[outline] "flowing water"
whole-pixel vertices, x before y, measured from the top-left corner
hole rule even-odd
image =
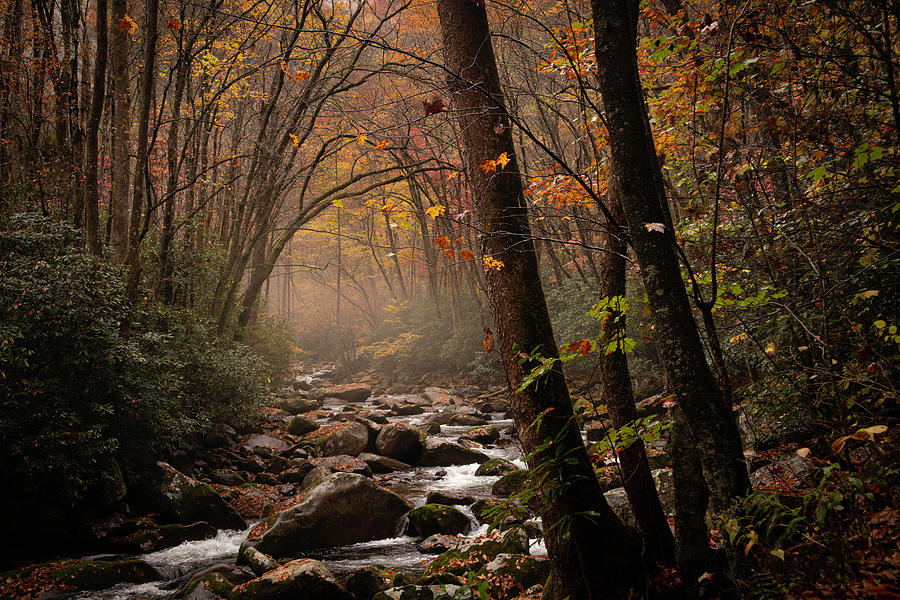
[[[172,548],[140,556],[162,574],[163,580],[145,584],[123,584],[106,590],[80,593],[76,598],[87,600],[120,600],[155,599],[169,597],[180,586],[185,575],[221,563],[234,564],[241,544],[250,532],[244,531],[219,531],[216,537],[208,540],[187,542]],[[320,560],[336,575],[346,574],[365,565],[374,564],[416,575],[421,573],[433,557],[416,551],[417,537],[401,536],[311,552],[305,555]],[[405,498],[417,506],[423,505],[428,494],[434,491],[458,493],[480,498],[489,497],[492,485],[499,477],[474,475],[478,464],[443,467],[422,467],[380,478],[380,484]],[[483,448],[483,452],[492,458],[505,458],[524,468],[520,450],[514,445],[503,447]],[[440,434],[429,436],[431,440],[454,442],[471,427],[443,425]],[[486,533],[487,526],[478,524],[468,507],[458,506],[472,520],[472,527],[467,536],[472,537]],[[423,414],[388,418],[391,420],[402,420],[414,425],[421,424],[434,410],[429,408]],[[491,424],[501,429],[512,425],[512,421],[499,414],[489,415]],[[336,416],[346,403],[329,400],[324,407]],[[546,554],[542,546],[536,543],[532,548],[532,554]],[[371,401],[360,404],[358,408],[372,410],[377,405]],[[403,397],[380,397],[378,401],[400,401]]]

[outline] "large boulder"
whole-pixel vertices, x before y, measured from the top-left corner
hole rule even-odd
[[[372,392],[371,387],[366,384],[351,384],[353,383],[333,386],[327,388],[322,391],[324,396],[336,398],[350,402],[363,402],[371,396]]]
[[[274,523],[262,537],[256,547],[259,551],[274,557],[288,556],[313,549],[331,547],[397,536],[401,519],[412,507],[407,501],[395,494],[381,488],[365,476],[349,473],[334,473],[316,486],[305,499],[295,506],[279,513]]]
[[[388,588],[387,580],[381,570],[371,564],[360,568],[347,576],[343,582],[348,592],[352,594],[356,600],[371,600],[378,593]]]
[[[242,448],[250,452],[269,455],[274,454],[278,454],[287,450],[291,447],[291,444],[279,438],[267,435],[257,435],[249,438],[242,444]]]
[[[477,579],[489,582],[487,596],[493,600],[504,600],[517,597],[533,586],[545,584],[550,572],[550,564],[547,558],[516,554],[504,554],[498,555],[483,567],[477,574]]]
[[[451,506],[440,504],[428,504],[415,508],[409,512],[409,528],[422,537],[428,537],[434,534],[461,534],[467,532],[471,525],[468,517],[459,510]]]
[[[426,400],[432,404],[448,404],[453,403],[449,390],[435,387],[429,387],[424,390],[423,395]]]
[[[460,437],[459,440],[470,440],[482,444],[492,444],[496,442],[500,439],[500,432],[495,426],[489,425],[485,425],[472,428]]]
[[[366,463],[375,474],[381,474],[399,471],[404,471],[412,469],[411,465],[395,459],[371,453],[361,453],[358,458]]]
[[[475,473],[478,476],[501,476],[514,471],[519,470],[517,466],[509,460],[501,458],[493,458],[479,466]]]
[[[482,464],[489,460],[488,456],[476,450],[471,449],[449,442],[440,442],[433,445],[427,445],[422,458],[418,464],[421,466],[448,466],[463,465],[475,463]]]
[[[527,486],[528,478],[528,470],[517,470],[505,474],[493,484],[491,492],[493,496],[508,497],[521,491]]]
[[[204,521],[215,527],[222,529],[245,529],[247,525],[234,509],[209,485],[188,477],[164,462],[158,462],[156,471],[145,483],[141,498],[153,512],[158,513],[164,519],[172,522],[188,524]]]
[[[234,588],[231,592],[231,599],[238,600],[353,600],[353,596],[341,587],[331,573],[321,562],[307,558],[302,558],[287,563],[280,567]]]
[[[367,449],[369,438],[369,432],[365,425],[357,422],[348,422],[320,428],[320,429],[304,438],[313,442],[318,456],[326,456],[345,455],[356,456]]]
[[[424,576],[427,577],[444,572],[460,575],[464,575],[470,571],[476,571],[501,554],[527,555],[529,551],[528,533],[523,529],[518,527],[506,530],[502,534],[496,531],[489,538],[463,544],[438,556],[425,570]]]
[[[143,583],[161,579],[161,575],[149,564],[141,560],[110,561],[104,560],[88,560],[86,561],[76,561],[70,564],[66,564],[55,570],[51,570],[49,577],[50,585],[57,584],[70,589],[85,590],[98,590],[108,588],[120,583]]]
[[[288,425],[288,432],[294,435],[302,436],[318,429],[319,426],[314,419],[305,415],[297,415],[291,419]]]
[[[409,464],[414,464],[421,458],[424,448],[421,432],[413,426],[401,421],[397,421],[382,427],[375,441],[375,448],[378,454],[399,460]]]
[[[338,455],[311,459],[307,461],[315,467],[323,467],[333,472],[344,472],[357,473],[369,477],[373,477],[373,472],[366,462],[356,457],[345,455]]]
[[[312,411],[321,407],[322,401],[298,396],[281,399],[276,402],[276,407],[292,415],[296,415]]]

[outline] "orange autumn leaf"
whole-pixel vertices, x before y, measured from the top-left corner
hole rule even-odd
[[[307,80],[310,76],[308,72],[300,70],[295,73],[293,77],[298,83]]]
[[[494,350],[494,340],[492,330],[488,327],[484,327],[482,332],[486,335],[483,341],[483,348],[485,353],[488,353]]]
[[[137,29],[137,23],[128,15],[126,15],[119,19],[118,18],[117,27],[118,31],[122,32],[126,32],[130,34],[134,34]]]
[[[460,260],[461,259],[465,261],[470,261],[474,259],[474,253],[469,249],[463,249],[459,251]]]
[[[451,242],[447,236],[438,236],[435,240],[435,245],[439,248],[445,250],[451,247]]]
[[[173,16],[168,18],[166,27],[168,30],[177,31],[181,29],[182,25],[180,21],[175,17]]]
[[[389,142],[386,140],[382,140],[376,144],[375,148],[379,150],[387,148]]]

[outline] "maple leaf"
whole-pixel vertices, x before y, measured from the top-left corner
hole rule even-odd
[[[310,76],[308,72],[302,70],[298,70],[293,77],[297,83],[307,80]]]
[[[446,207],[438,204],[430,207],[425,210],[426,215],[430,217],[435,220],[437,216],[446,214]]]
[[[117,25],[118,31],[125,32],[133,35],[137,30],[137,23],[127,14],[118,20]]]
[[[482,162],[479,166],[484,173],[495,172],[497,167],[497,164],[495,160],[489,159]]]
[[[175,17],[173,16],[168,18],[166,27],[168,30],[177,31],[181,29],[182,25],[180,21]]]
[[[443,252],[444,257],[448,259],[453,260],[455,257],[454,251],[451,249],[445,249]]]
[[[367,137],[365,134],[361,134],[357,136],[357,143],[361,144],[365,144],[367,139]]]
[[[483,341],[483,348],[485,353],[488,353],[494,350],[494,340],[492,330],[488,327],[484,327],[482,332],[486,335]]]
[[[435,96],[430,100],[423,100],[422,102],[426,117],[441,112],[445,109],[445,105],[442,100],[439,96]]]
[[[435,246],[442,249],[446,249],[450,248],[451,242],[447,236],[438,236],[435,240]]]
[[[299,148],[300,146],[300,138],[292,133],[288,133],[289,136],[292,144],[295,148]]]
[[[376,149],[381,150],[387,148],[389,142],[387,140],[383,140],[379,142],[378,142],[375,147]]]
[[[501,260],[496,259],[491,256],[483,256],[483,267],[486,273],[492,270],[500,271],[505,265]]]
[[[461,259],[465,261],[470,261],[474,259],[474,253],[469,249],[463,249],[459,251],[460,260]]]
[[[662,223],[644,223],[643,225],[645,229],[649,232],[657,232],[664,233],[665,229],[665,225]]]
[[[509,163],[509,159],[506,152],[503,152],[495,161],[498,168],[503,168]]]

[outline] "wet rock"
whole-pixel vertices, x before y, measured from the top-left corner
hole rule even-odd
[[[367,477],[373,477],[373,472],[367,463],[356,457],[345,455],[336,455],[327,457],[310,459],[309,463],[315,467],[323,467],[333,472],[345,472],[361,474]]]
[[[449,424],[450,420],[458,413],[450,411],[438,411],[427,416],[423,419],[423,423],[432,423],[440,425],[444,425]]]
[[[314,467],[304,478],[301,485],[301,489],[309,489],[315,487],[327,479],[333,473],[328,467]]]
[[[154,552],[179,545],[187,541],[196,541],[215,537],[218,529],[205,522],[199,522],[188,525],[173,524],[158,526],[149,519],[143,520],[139,529],[127,535],[109,541],[106,546],[110,551],[124,553],[137,554]]]
[[[100,479],[99,494],[100,499],[104,505],[112,505],[120,501],[126,496],[127,490],[126,484],[119,463],[115,458],[109,456],[102,459],[102,470]]]
[[[483,524],[485,523],[489,523],[491,519],[489,517],[488,513],[491,509],[501,505],[503,502],[497,499],[479,499],[471,505],[470,509],[471,509],[476,520]]]
[[[358,569],[346,577],[344,584],[348,592],[350,592],[356,600],[372,600],[375,595],[388,588],[388,583],[382,572],[376,566],[368,565]]]
[[[475,473],[478,476],[500,476],[518,470],[518,467],[510,461],[502,458],[493,458],[479,466]]]
[[[349,402],[363,402],[371,396],[372,392],[371,387],[367,384],[355,383],[332,386],[323,390],[323,395],[329,397],[337,398]]]
[[[793,453],[787,456],[782,457],[752,472],[750,476],[751,485],[755,489],[767,489],[772,490],[782,487],[798,487],[808,481],[811,471],[810,462]]]
[[[529,551],[528,538],[527,533],[521,528],[513,528],[501,533],[495,532],[491,537],[478,541],[465,543],[440,555],[431,562],[424,572],[423,576],[428,577],[442,572],[446,572],[458,575],[464,575],[468,572],[478,570],[499,555],[506,554],[527,555]]]
[[[290,562],[278,568],[234,588],[231,593],[231,599],[236,600],[352,600],[353,596],[339,585],[333,575],[321,562],[307,558],[302,558]]]
[[[374,600],[475,600],[479,597],[476,591],[469,589],[462,590],[460,585],[450,584],[442,584],[438,585],[412,585],[390,588],[376,595]]]
[[[408,416],[422,414],[426,411],[422,406],[412,404],[398,404],[391,407],[390,414],[397,416]]]
[[[486,425],[490,422],[482,417],[472,414],[455,414],[449,421],[448,425],[461,426],[473,426]]]
[[[429,435],[439,435],[441,432],[441,425],[434,423],[424,423],[418,428],[422,431]]]
[[[213,469],[210,473],[210,478],[213,483],[222,485],[235,486],[247,483],[246,479],[237,472],[230,469]]]
[[[399,460],[409,464],[415,464],[421,457],[424,450],[423,435],[420,430],[402,421],[397,421],[384,426],[379,433],[375,442],[375,448],[378,454]]]
[[[426,504],[440,504],[452,506],[453,505],[469,505],[473,504],[475,500],[472,496],[455,493],[451,493],[436,491],[434,491],[429,493],[426,500]]]
[[[313,419],[305,415],[298,415],[293,417],[288,425],[288,432],[294,435],[301,436],[316,430],[319,428],[319,424]]]
[[[369,433],[366,427],[359,423],[353,421],[324,427],[304,438],[313,442],[318,456],[348,455],[355,456],[368,449]]]
[[[278,564],[275,560],[251,546],[246,546],[239,552],[238,564],[246,564],[258,576],[275,569],[278,568]]]
[[[275,557],[287,556],[312,549],[332,547],[395,536],[401,519],[410,509],[410,504],[399,496],[381,488],[364,476],[350,473],[335,473],[316,486],[300,504],[279,513],[275,522],[261,538],[257,550]]]
[[[263,455],[269,455],[278,454],[289,449],[291,445],[287,442],[281,439],[267,435],[258,435],[250,438],[242,444],[242,448],[250,452],[256,453],[260,450],[264,450]]]
[[[498,441],[500,437],[500,432],[496,427],[489,425],[483,425],[470,429],[458,439],[462,440],[466,439],[482,444],[492,444]]]
[[[492,600],[504,600],[517,597],[531,587],[537,585],[544,585],[550,573],[550,564],[548,558],[516,554],[499,554],[478,572],[477,577],[489,582],[488,595]]]
[[[281,482],[279,480],[274,474],[266,472],[263,472],[256,474],[254,482],[258,484],[274,486],[279,484]]]
[[[478,407],[479,412],[484,413],[505,413],[508,409],[507,403],[502,400],[491,400],[480,403]]]
[[[664,513],[669,516],[674,515],[674,484],[671,469],[658,469],[651,472],[655,482]],[[624,488],[619,487],[605,492],[604,496],[613,511],[625,524],[635,527],[637,526],[631,506]]]
[[[528,470],[516,470],[504,475],[493,484],[491,491],[492,495],[503,497],[507,497],[521,491],[527,486],[528,480]]]
[[[212,487],[182,474],[166,463],[159,462],[155,472],[141,484],[144,488],[141,498],[150,511],[160,514],[163,519],[173,522],[189,524],[201,521],[207,522],[215,527],[225,529],[246,529],[246,523],[229,504],[224,501]]]
[[[462,542],[464,538],[452,535],[438,534],[434,534],[417,543],[416,547],[419,552],[426,554],[439,554],[458,547]]]
[[[457,509],[450,506],[438,504],[427,504],[410,511],[408,516],[409,522],[409,529],[422,537],[426,537],[436,534],[459,534],[467,532],[470,528],[471,523],[466,515]]]
[[[82,590],[99,590],[108,588],[121,583],[143,583],[158,580],[163,577],[151,566],[142,560],[111,561],[101,560],[88,560],[66,565],[51,572],[49,576],[50,582],[62,585],[71,589]]]
[[[210,573],[190,582],[189,586],[181,597],[185,600],[224,600],[230,597],[231,592],[234,586],[229,582],[219,573]]]
[[[488,461],[489,457],[481,452],[448,442],[440,442],[433,445],[427,445],[422,458],[418,464],[421,466],[449,466],[470,464],[475,463],[482,464]]]
[[[395,459],[371,453],[361,453],[358,458],[366,463],[374,474],[382,474],[400,471],[404,471],[412,469],[411,465]]]
[[[295,460],[295,464],[280,472],[277,479],[280,483],[285,484],[298,483],[302,482],[309,473],[313,470],[314,466],[309,460]]]

